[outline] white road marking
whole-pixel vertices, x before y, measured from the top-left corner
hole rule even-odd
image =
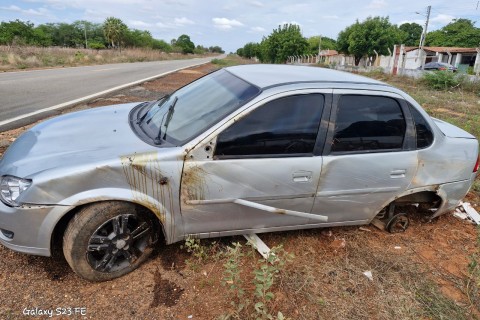
[[[138,84],[161,77],[181,70],[200,65],[208,63],[209,61],[206,62],[198,63],[187,66],[170,71],[157,75],[139,80],[122,85],[99,92],[86,96],[66,102],[49,107],[26,114],[5,120],[0,122],[0,126],[1,126],[20,120],[36,115],[46,112],[74,105],[78,103],[98,97],[111,92],[115,91]]]

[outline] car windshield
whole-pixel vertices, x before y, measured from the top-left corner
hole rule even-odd
[[[142,129],[153,139],[158,141],[163,140],[176,145],[181,145],[195,137],[219,121],[259,93],[260,89],[254,86],[224,70],[219,70],[185,86],[153,105],[141,123]]]

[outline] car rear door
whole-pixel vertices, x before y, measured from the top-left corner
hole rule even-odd
[[[311,219],[301,216],[311,212],[322,166],[321,150],[316,143],[320,140],[324,141],[327,125],[326,119],[322,122],[326,104],[329,108],[331,104],[331,96],[330,92],[297,91],[272,97],[253,106],[225,126],[221,133],[208,141],[201,143],[188,153],[184,166],[181,190],[181,208],[186,234],[206,234],[215,236],[252,231],[272,230],[309,223]],[[293,212],[298,214],[293,216],[288,214]]]
[[[388,92],[361,90],[334,90],[331,120],[325,145],[321,176],[312,213],[327,215],[329,224],[356,224],[369,221],[398,194],[407,189],[411,183],[417,169],[417,154],[415,150],[414,129],[407,103],[397,94]]]

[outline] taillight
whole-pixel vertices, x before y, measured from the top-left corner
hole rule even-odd
[[[480,156],[476,158],[478,159],[477,160],[473,170],[473,172],[477,172],[479,170],[480,162]]]
[[[444,71],[447,69],[444,67],[440,67],[439,70]]]

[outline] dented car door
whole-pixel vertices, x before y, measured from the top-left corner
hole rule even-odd
[[[313,213],[328,215],[328,222],[333,225],[339,222],[356,224],[369,221],[385,206],[410,185],[417,170],[417,154],[415,150],[414,131],[410,113],[404,100],[397,94],[371,91],[347,90],[335,90],[330,126],[324,151],[322,172],[315,202]]]
[[[322,165],[321,155],[316,153],[316,143],[319,136],[324,135],[319,128],[325,106],[330,103],[331,95],[319,92],[302,93],[273,98],[259,106],[255,105],[244,112],[240,119],[225,127],[219,135],[197,146],[187,154],[181,184],[181,208],[186,234],[208,233],[212,236],[244,232],[248,230],[257,232],[267,228],[295,226],[311,223],[309,216],[312,208]]]

